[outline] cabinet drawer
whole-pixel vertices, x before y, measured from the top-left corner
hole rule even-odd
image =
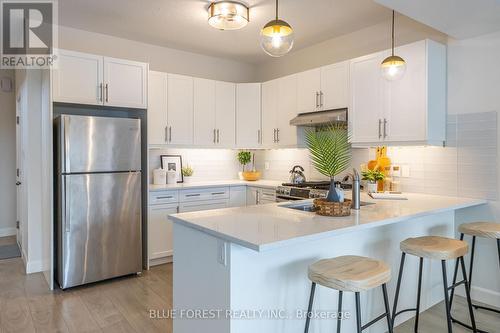
[[[180,202],[202,201],[209,200],[225,199],[229,199],[229,187],[219,187],[217,188],[196,189],[188,190],[184,190],[180,191]]]
[[[178,191],[162,191],[160,192],[153,192],[149,194],[149,204],[152,205],[169,204],[173,203],[177,203],[179,202],[179,198]]]
[[[195,201],[191,202],[181,203],[179,207],[179,213],[200,211],[216,209],[227,208],[228,206],[228,201],[226,200],[210,200],[208,201]]]

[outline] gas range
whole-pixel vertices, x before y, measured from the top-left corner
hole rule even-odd
[[[277,201],[289,201],[309,199],[320,198],[324,198],[328,195],[328,191],[330,186],[330,181],[314,181],[312,182],[306,182],[299,184],[284,183],[276,188],[276,197]],[[352,188],[351,184],[346,184],[340,183],[340,186],[344,189],[348,189]]]

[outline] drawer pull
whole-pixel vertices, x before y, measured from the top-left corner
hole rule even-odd
[[[221,195],[225,194],[225,192],[213,192],[212,195]]]
[[[157,199],[171,199],[174,197],[172,196],[160,196],[162,197],[157,197]]]
[[[187,194],[186,197],[196,197],[200,196],[199,192],[198,194]]]

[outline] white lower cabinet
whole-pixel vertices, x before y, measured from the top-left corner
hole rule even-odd
[[[179,211],[180,213],[189,212],[201,211],[208,210],[224,208],[228,208],[228,201],[226,200],[211,200],[207,201],[195,201],[191,202],[181,203],[179,207]]]
[[[148,240],[148,248],[149,260],[152,261],[167,257],[173,255],[173,245],[172,222],[168,219],[168,215],[178,213],[179,209],[178,204],[171,204],[167,205],[152,205],[149,207]]]
[[[253,187],[253,186],[247,188],[246,198],[246,202],[247,206],[258,205],[272,203],[276,203],[275,188],[267,188]]]
[[[247,193],[246,186],[235,186],[230,188],[230,197],[229,206],[232,207],[242,207],[246,206],[247,200]]]

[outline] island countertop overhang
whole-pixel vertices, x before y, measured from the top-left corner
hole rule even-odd
[[[345,217],[326,217],[307,212],[286,208],[287,203],[280,203],[246,207],[230,208],[170,215],[172,221],[198,230],[228,242],[234,243],[259,252],[294,244],[333,236],[364,229],[384,226],[396,223],[403,223],[411,219],[486,204],[487,200],[408,193],[408,200],[374,200],[363,193],[362,201],[370,202],[375,204],[361,207],[360,211],[352,210],[352,215]]]

